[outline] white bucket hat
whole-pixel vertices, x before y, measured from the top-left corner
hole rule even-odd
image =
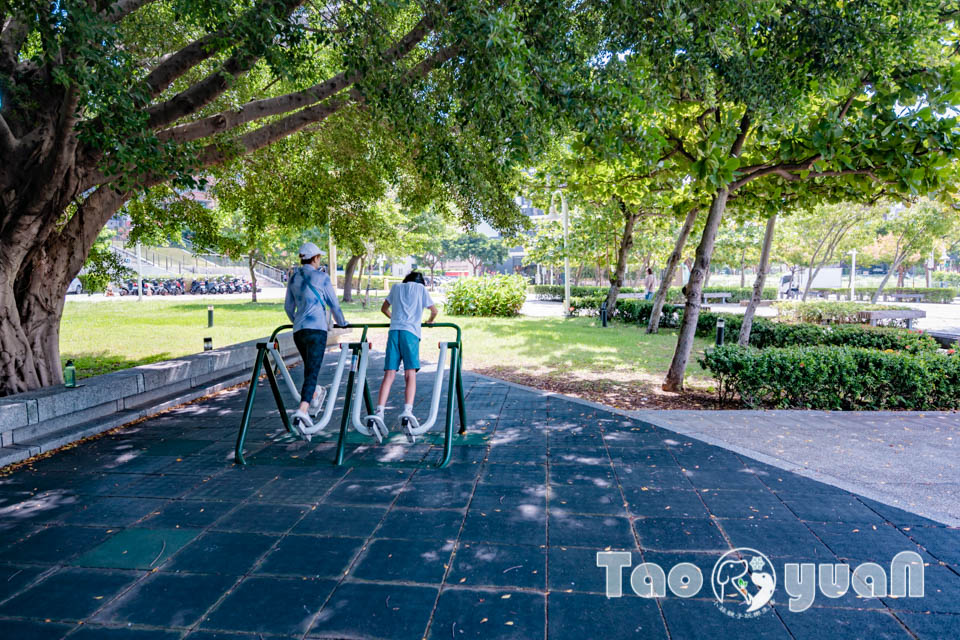
[[[313,242],[306,242],[299,248],[299,255],[302,260],[308,260],[322,253],[320,249]]]

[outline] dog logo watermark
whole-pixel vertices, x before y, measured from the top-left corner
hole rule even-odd
[[[729,616],[740,619],[757,617],[771,609],[770,605],[776,588],[777,580],[774,566],[767,556],[757,550],[749,548],[737,548],[727,552],[715,563],[711,576],[711,585],[719,610]]]
[[[894,555],[888,572],[881,564],[866,561],[854,568],[844,563],[784,563],[783,568],[783,589],[789,598],[788,607],[791,613],[803,612],[811,607],[818,593],[830,599],[842,598],[851,588],[857,597],[868,599],[887,597],[923,598],[925,591],[923,558],[914,551],[903,551]],[[742,619],[754,618],[772,609],[774,594],[777,588],[777,573],[771,560],[764,554],[752,548],[739,548],[726,552],[715,564],[709,578],[718,608],[731,617]],[[669,591],[675,597],[689,598],[697,595],[703,587],[704,579],[701,569],[691,562],[679,562],[667,572],[657,563],[643,562],[629,572],[629,586],[637,596],[644,598],[666,598]],[[628,551],[601,551],[596,553],[596,566],[604,569],[606,597],[618,598],[623,596],[624,569],[632,567],[632,553]]]

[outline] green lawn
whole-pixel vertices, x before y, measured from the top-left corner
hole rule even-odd
[[[583,395],[595,399],[603,399],[608,391],[620,399],[606,398],[613,404],[646,407],[649,403],[636,399],[660,393],[658,388],[672,356],[676,337],[673,331],[648,336],[639,327],[614,324],[603,330],[593,318],[523,318],[501,319],[448,317],[441,315],[440,320],[454,321],[463,327],[464,367],[535,386]],[[215,327],[207,329],[207,303],[163,298],[140,301],[124,300],[96,303],[67,301],[61,332],[61,359],[73,359],[82,377],[200,352],[204,337],[212,337],[215,348],[268,335],[275,326],[287,323],[280,301],[261,302],[215,301]],[[452,338],[452,330],[424,330],[421,357],[427,361],[435,361],[437,340]],[[364,311],[359,304],[344,305],[345,313],[351,322],[383,322],[378,303]],[[693,387],[706,387],[709,379],[694,361],[689,368],[689,381]],[[384,348],[386,329],[370,330],[375,350]],[[695,350],[700,352],[708,343],[698,339]]]

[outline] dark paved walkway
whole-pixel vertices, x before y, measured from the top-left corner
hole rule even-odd
[[[429,467],[440,451],[433,444],[350,445],[347,466],[331,467],[332,443],[303,444],[277,439],[279,420],[264,392],[249,443],[253,466],[238,469],[229,462],[244,392],[226,393],[63,452],[0,479],[0,638],[15,640],[62,638],[97,640],[312,638],[458,639],[475,638],[845,638],[960,638],[960,531],[637,420],[466,374],[471,435],[445,471]],[[818,593],[813,608],[801,613],[788,612],[783,570],[784,562],[877,562],[888,568],[895,552],[916,550],[925,561],[926,598],[861,598],[849,594],[833,601]],[[710,587],[710,572],[720,554],[733,547],[754,547],[771,558],[778,575],[773,609],[753,620],[736,620],[717,610]],[[607,599],[596,553],[602,550],[632,550],[632,564],[693,562],[704,570],[704,586],[694,598],[642,599],[629,592],[629,569],[624,572],[624,598]]]

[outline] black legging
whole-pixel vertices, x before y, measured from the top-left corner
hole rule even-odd
[[[317,381],[322,364],[327,342],[327,331],[314,329],[301,329],[293,334],[295,344],[302,358],[304,367],[304,378],[300,393],[302,402],[310,402],[317,386]]]

